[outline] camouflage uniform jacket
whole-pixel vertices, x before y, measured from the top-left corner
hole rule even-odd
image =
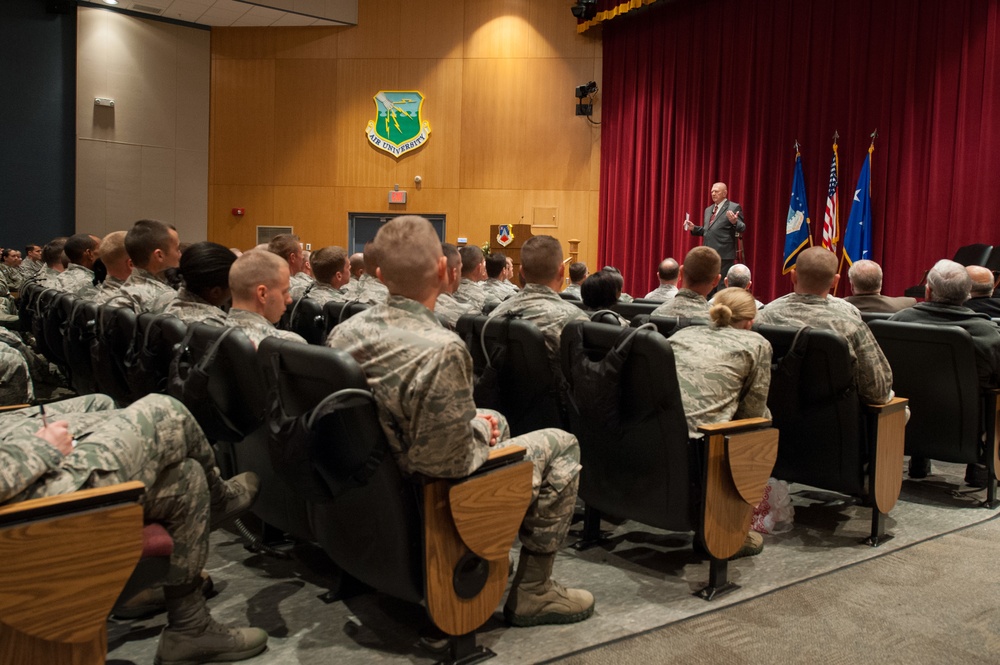
[[[18,291],[22,285],[23,277],[19,269],[19,268],[0,263],[0,280],[2,280],[10,291]]]
[[[709,305],[705,297],[689,289],[683,288],[678,290],[674,297],[656,308],[650,315],[655,316],[672,316],[692,318],[709,318]]]
[[[153,310],[154,305],[160,296],[173,290],[170,286],[145,269],[134,268],[130,276],[119,289],[119,294],[105,303],[110,306],[131,308],[137,315],[146,312],[160,313],[161,310]],[[160,305],[165,306],[166,301],[161,301]]]
[[[472,394],[472,359],[465,345],[458,336],[442,327],[432,312],[418,302],[399,296],[390,296],[387,303],[375,306],[336,326],[331,333],[326,345],[348,352],[362,367],[377,401],[380,422],[403,474],[421,473],[434,477],[462,477],[479,467],[488,457],[491,432],[486,421],[478,418]]]
[[[56,282],[61,272],[54,269],[48,266],[46,266],[32,278],[33,282],[37,284],[44,289],[55,288]]]
[[[22,280],[26,280],[35,275],[45,267],[45,263],[28,258],[24,260],[19,268],[22,276]]]
[[[306,290],[312,285],[316,283],[315,279],[304,272],[300,272],[290,277],[290,294],[292,298],[301,298]]]
[[[98,293],[98,289],[94,285],[94,271],[79,264],[71,263],[64,272],[59,275],[53,288],[58,290],[76,295],[81,298],[94,299]]]
[[[630,295],[624,292],[618,297],[618,302],[625,303],[632,303],[635,299]]]
[[[388,288],[374,276],[364,273],[357,281],[353,281],[347,286],[348,290],[345,295],[349,301],[357,301],[365,303],[379,304],[386,302],[389,295]]]
[[[769,342],[758,333],[729,327],[689,326],[672,335],[668,340],[673,350],[684,410],[691,438],[699,437],[697,426],[720,423],[735,419],[755,417],[771,418],[767,403],[770,380],[772,350]]]
[[[501,283],[510,290],[512,294],[516,294],[521,291],[520,287],[508,280],[503,280]]]
[[[360,280],[352,275],[349,280],[349,282],[340,288],[340,292],[345,295],[347,295],[356,288],[356,284]]]
[[[564,289],[562,293],[569,295],[582,300],[581,285],[572,283]]]
[[[852,373],[859,396],[866,402],[880,404],[887,403],[892,396],[892,371],[883,353],[866,324],[840,307],[830,302],[828,297],[806,294],[791,293],[776,299],[760,310],[756,320],[760,323],[798,327],[807,326],[834,331],[846,338],[851,355]]]
[[[267,337],[277,337],[306,344],[306,340],[294,332],[281,330],[277,328],[261,315],[247,310],[232,308],[225,319],[225,325],[241,329],[256,347]]]
[[[532,322],[540,329],[545,339],[547,349],[554,372],[559,376],[559,353],[562,329],[570,322],[577,320],[588,320],[587,315],[578,307],[572,303],[561,298],[557,293],[547,286],[536,284],[527,284],[518,295],[502,303],[490,313],[490,317],[519,314],[522,319]]]
[[[511,297],[517,292],[509,288],[502,282],[494,278],[490,278],[482,283],[482,288],[487,297],[487,302],[494,301],[498,303]]]
[[[334,288],[330,285],[316,282],[314,286],[303,296],[309,299],[317,301],[321,306],[329,302],[345,302],[349,299],[339,290]]]
[[[455,329],[458,319],[465,314],[481,314],[481,311],[475,310],[473,306],[467,303],[462,303],[456,300],[452,294],[448,293],[440,293],[437,298],[435,306],[434,313],[447,322],[449,328]]]
[[[828,294],[827,299],[830,305],[862,321],[860,311],[856,306],[844,299]]]
[[[218,307],[211,304],[199,296],[182,287],[172,298],[168,298],[165,305],[160,309],[163,313],[174,316],[189,326],[198,323],[206,323],[221,326],[226,326],[226,313]],[[161,303],[157,303],[158,308]]]
[[[119,294],[120,288],[124,285],[125,281],[108,274],[98,288],[98,293],[95,300],[98,304],[104,304]]]
[[[34,389],[27,361],[19,351],[0,340],[0,406],[8,406],[30,402],[34,400]]]
[[[482,282],[475,282],[467,278],[462,278],[457,289],[453,294],[454,299],[461,303],[467,304],[473,307],[481,313],[488,301],[494,304],[499,303],[499,300],[494,297],[488,297],[484,289]]]
[[[663,285],[662,284],[646,295],[644,299],[665,302],[674,298],[678,292],[676,285],[670,284]]]

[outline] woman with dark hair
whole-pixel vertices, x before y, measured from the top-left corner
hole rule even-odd
[[[583,281],[580,288],[581,297],[587,311],[591,313],[591,319],[598,322],[615,323],[628,328],[629,322],[618,314],[610,309],[613,305],[617,303],[621,293],[621,289],[615,275],[609,271],[603,270],[592,274]]]
[[[189,325],[200,322],[204,322],[225,326],[225,312],[223,308],[230,301],[229,270],[236,258],[231,250],[217,243],[204,241],[193,244],[184,251],[179,262],[178,272],[183,284],[177,293],[162,307],[154,309],[177,317]]]

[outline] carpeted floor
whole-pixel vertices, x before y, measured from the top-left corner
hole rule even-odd
[[[582,624],[521,629],[506,628],[497,613],[481,632],[479,641],[499,654],[494,663],[531,663],[569,656],[567,663],[631,662],[732,663],[775,662],[862,662],[869,651],[884,662],[900,662],[901,644],[921,658],[940,656],[961,627],[964,631],[960,643],[971,659],[986,663],[999,620],[988,618],[998,586],[991,569],[993,550],[982,543],[1000,530],[996,522],[950,536],[937,538],[994,517],[998,512],[977,507],[985,492],[968,492],[960,486],[964,467],[935,463],[935,474],[924,481],[905,481],[901,498],[886,524],[893,538],[877,549],[859,544],[869,531],[871,511],[844,497],[792,485],[797,524],[789,533],[766,537],[763,555],[731,563],[730,576],[742,588],[710,603],[691,595],[707,581],[708,563],[692,553],[690,535],[662,532],[628,521],[615,526],[610,544],[580,553],[567,548],[560,553],[555,569],[559,581],[591,590],[597,599],[596,615]],[[247,552],[235,536],[223,531],[213,534],[209,568],[220,592],[210,604],[216,617],[225,622],[251,624],[265,628],[271,636],[268,651],[251,663],[393,663],[434,661],[414,646],[423,611],[382,595],[366,593],[329,603],[320,597],[333,583],[324,577],[322,558],[308,548],[297,548],[295,560],[279,560]],[[150,663],[165,618],[161,615],[141,622],[110,622],[108,663]],[[974,540],[978,559],[965,573],[969,587],[939,588],[953,558],[964,553],[962,543]],[[981,615],[962,618],[957,598],[982,590]],[[786,657],[778,659],[774,646],[785,641]],[[862,647],[845,656],[846,642]],[[951,654],[934,662],[955,661]]]

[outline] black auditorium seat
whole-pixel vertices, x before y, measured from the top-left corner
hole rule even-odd
[[[94,302],[77,299],[72,305],[67,321],[67,329],[62,341],[64,353],[69,370],[69,377],[72,388],[80,395],[89,394],[97,392],[97,383],[91,353],[91,347],[96,338],[98,307]]]
[[[373,306],[369,303],[364,303],[357,301],[349,301],[347,302],[328,302],[323,307],[323,314],[325,322],[324,339],[335,326],[341,322]]]
[[[559,296],[563,299],[568,301],[577,302],[581,301],[581,298],[573,294],[563,291],[559,292]]]
[[[51,357],[53,352],[48,345],[45,330],[46,322],[54,306],[54,302],[62,293],[54,289],[43,289],[35,296],[30,319],[30,330],[35,340],[36,350],[47,358]]]
[[[150,393],[166,393],[170,364],[175,346],[183,341],[188,329],[187,325],[179,319],[171,315],[146,312],[137,317],[137,332],[127,353],[125,361],[126,377],[134,399],[138,399]]]
[[[300,335],[310,344],[321,345],[325,343],[326,335],[326,328],[323,310],[323,306],[316,300],[307,297],[301,299],[290,309],[289,324],[288,329]]]
[[[997,473],[999,469],[996,429],[999,391],[979,388],[975,348],[968,332],[958,326],[932,325],[891,321],[879,321],[869,324],[892,368],[894,390],[910,400],[911,416],[906,428],[906,453],[925,458],[958,463],[985,463],[989,471],[986,506],[993,508],[998,505],[996,498]]]
[[[98,310],[94,340],[91,345],[92,363],[98,391],[112,397],[120,407],[132,402],[132,392],[127,379],[125,363],[125,359],[135,337],[137,328],[137,316],[130,308],[101,305]]]
[[[871,312],[861,311],[861,317],[864,322],[869,323],[872,321],[881,320],[885,320],[892,316],[892,313],[880,312]]]
[[[774,477],[862,498],[873,506],[871,532],[866,542],[874,547],[890,537],[885,534],[884,519],[898,499],[902,481],[905,411],[906,399],[897,397],[885,405],[870,405],[862,403],[853,384],[851,358],[846,339],[832,331],[819,329],[799,330],[786,326],[758,325],[753,328],[772,344],[774,363],[768,402],[774,423],[780,432],[779,455],[774,471]]]
[[[632,303],[618,302],[612,305],[611,309],[630,321],[636,316],[641,315],[651,315],[654,310],[663,303],[638,303],[633,301]]]
[[[599,528],[601,512],[671,531],[694,532],[696,541],[710,556],[710,582],[699,594],[707,600],[736,587],[728,582],[727,559],[740,549],[748,532],[754,507],[760,502],[777,453],[778,433],[765,418],[748,419],[700,428],[705,439],[689,440],[672,351],[667,339],[652,329],[623,329],[590,322],[572,322],[563,330],[561,360],[574,400],[570,410],[571,429],[580,442],[582,468],[579,496],[587,505],[581,549],[601,541]],[[634,335],[616,384],[608,394],[588,394],[577,369],[583,358],[599,363],[629,335]]]

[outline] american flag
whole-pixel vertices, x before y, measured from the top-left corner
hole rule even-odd
[[[832,252],[836,253],[837,249],[836,245],[839,240],[838,211],[838,188],[839,184],[838,177],[839,166],[836,141],[833,145],[833,153],[831,162],[828,192],[824,216],[822,246]]]

